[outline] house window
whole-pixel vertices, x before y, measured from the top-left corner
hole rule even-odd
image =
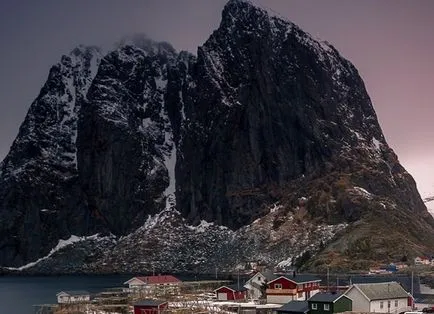
[[[324,311],[329,311],[330,309],[330,305],[328,304],[324,304]]]
[[[303,296],[303,292],[298,292],[298,298],[302,298]]]
[[[395,300],[395,307],[398,307],[398,300]]]
[[[275,285],[274,283],[274,288],[277,289],[282,289],[282,284],[278,283],[276,283]]]
[[[383,309],[384,305],[384,302],[382,301],[380,301],[380,309]]]
[[[316,303],[312,303],[312,308],[313,310],[317,310],[317,304]]]
[[[391,306],[391,301],[389,299],[388,304],[388,308],[392,307]]]

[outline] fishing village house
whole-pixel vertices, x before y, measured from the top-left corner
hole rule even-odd
[[[90,301],[90,293],[87,291],[82,290],[79,290],[75,291],[62,291],[56,294],[57,298],[57,302],[60,304],[75,303],[87,302]]]
[[[267,282],[271,280],[275,277],[271,272],[264,271],[262,272],[257,272],[252,276],[245,282],[244,286],[247,290],[247,298],[256,300],[266,296],[265,295],[265,294],[267,286]]]
[[[168,302],[164,301],[160,301],[151,299],[145,299],[134,304],[133,306],[134,310],[133,314],[156,314],[163,313],[164,310],[168,309]]]
[[[321,279],[314,276],[308,275],[297,275],[294,271],[292,275],[282,275],[268,282],[267,283],[266,296],[267,294],[267,303],[276,303],[283,304],[293,300],[303,301],[307,300],[314,295],[320,291],[320,285]]]
[[[427,266],[434,266],[434,258],[431,258],[427,256],[419,256],[414,259],[414,264],[420,266],[422,265]]]
[[[382,283],[376,283],[354,284],[345,292],[345,295],[352,300],[352,311],[357,312],[367,312],[390,313],[400,313],[411,309],[412,299],[409,293],[406,292],[398,282],[384,282]]]
[[[352,300],[344,294],[334,293],[317,293],[308,300],[309,314],[322,314],[339,313],[348,312],[352,311]]]
[[[182,283],[182,281],[175,277],[171,275],[158,275],[156,276],[142,276],[134,277],[125,282],[124,285],[128,285],[130,290],[139,290],[144,291],[150,294],[179,294]]]
[[[215,293],[217,297],[217,300],[222,301],[234,300],[235,301],[245,300],[247,296],[247,290],[243,285],[239,284],[234,284],[232,285],[228,285],[222,286],[214,290]]]
[[[434,294],[416,294],[414,297],[414,303],[415,307],[418,311],[422,310],[427,313],[434,313]]]

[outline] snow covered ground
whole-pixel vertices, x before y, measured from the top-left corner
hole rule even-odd
[[[28,269],[49,258],[55,253],[66,247],[71,245],[75,243],[81,242],[87,240],[94,240],[98,241],[100,240],[107,239],[107,237],[100,237],[99,234],[94,234],[96,235],[78,237],[80,236],[71,235],[70,238],[69,238],[65,240],[61,239],[59,240],[57,245],[49,252],[49,254],[35,261],[22,266],[17,268],[11,267],[7,267],[7,269],[12,270],[19,270],[19,271],[23,270]]]

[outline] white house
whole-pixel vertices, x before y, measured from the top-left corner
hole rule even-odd
[[[274,278],[273,274],[272,273],[264,272],[257,272],[257,273],[253,275],[250,279],[245,282],[244,286],[247,290],[247,297],[250,299],[260,299],[264,291],[264,295],[265,293],[266,287],[267,289],[266,283]]]
[[[387,282],[383,283],[352,284],[344,294],[353,301],[352,306],[352,311],[357,312],[367,312],[390,313],[399,313],[405,311],[411,310],[411,297],[402,287],[398,282]]]
[[[430,265],[431,263],[431,259],[429,257],[423,256],[419,256],[414,259],[414,264],[417,265]]]
[[[90,293],[86,291],[62,291],[56,294],[58,303],[75,303],[86,302],[90,301]]]

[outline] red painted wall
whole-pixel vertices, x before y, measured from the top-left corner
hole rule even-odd
[[[226,293],[227,295],[227,300],[241,300],[246,298],[246,291],[234,291],[230,289],[225,287],[222,287],[217,290],[216,289],[217,296],[219,292],[220,293]]]
[[[409,296],[408,299],[408,303],[407,301],[408,305],[409,306],[413,307],[414,304],[412,303],[414,302],[413,297]]]
[[[279,278],[274,281],[270,283],[268,288],[271,289],[276,289],[275,284],[280,284],[282,285],[282,289],[294,289],[298,286],[293,282],[288,280],[289,279],[283,278]]]
[[[158,307],[156,306],[134,306],[134,314],[157,314],[158,312]],[[168,303],[164,303],[159,306],[160,311],[161,310],[169,308],[168,307]]]
[[[275,286],[276,283],[282,285],[282,289],[295,289],[297,288],[297,291],[310,291],[319,289],[319,282],[316,282],[301,284],[297,287],[297,284],[288,279],[284,278],[279,278],[269,284],[268,287],[270,289],[276,289]]]

